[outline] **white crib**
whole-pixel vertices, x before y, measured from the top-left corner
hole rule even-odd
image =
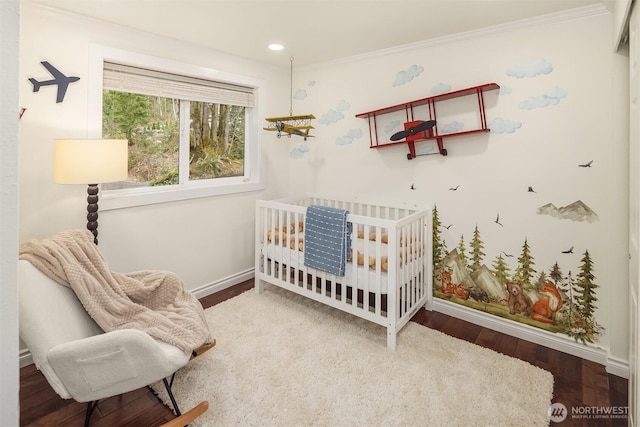
[[[431,228],[432,212],[430,207],[420,207],[370,203],[357,199],[337,198],[318,195],[310,195],[305,197],[267,201],[258,201],[256,205],[256,239],[255,284],[256,290],[261,293],[266,282],[302,295],[386,327],[388,348],[395,349],[396,335],[418,310],[432,301],[432,232]],[[306,206],[319,205],[348,210],[347,221],[352,224],[351,250],[345,276],[337,276],[304,265],[304,226]]]

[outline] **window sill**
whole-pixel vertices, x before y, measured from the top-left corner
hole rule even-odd
[[[139,206],[174,202],[178,201],[254,191],[258,191],[264,189],[264,184],[260,181],[244,181],[231,179],[236,182],[226,182],[219,185],[200,185],[196,182],[185,185],[173,185],[162,187],[155,187],[131,188],[119,190],[109,190],[100,194],[100,210],[103,211],[120,209]]]

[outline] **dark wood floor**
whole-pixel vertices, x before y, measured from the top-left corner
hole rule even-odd
[[[541,346],[438,313],[420,310],[412,320],[453,336],[528,362],[551,372],[555,378],[553,402],[563,403],[571,413],[572,407],[593,407],[602,408],[627,406],[627,380],[607,373],[602,365]],[[70,427],[83,425],[86,405],[70,400],[63,400],[53,391],[40,372],[32,365],[20,369],[20,400],[21,426],[59,426]],[[133,426],[137,427],[158,426],[175,417],[173,413],[161,403],[150,389],[144,388],[126,394],[101,401],[93,414],[91,427]],[[627,419],[577,419],[570,415],[564,422],[551,424],[561,427],[576,426],[627,426]],[[207,308],[252,288],[254,284],[251,280],[201,299],[203,306]]]

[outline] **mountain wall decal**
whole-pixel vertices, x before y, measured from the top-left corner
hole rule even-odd
[[[548,203],[538,208],[537,213],[541,215],[548,215],[558,219],[567,219],[580,222],[584,221],[592,223],[599,219],[597,214],[582,201],[578,200],[566,206],[558,208],[552,203]]]

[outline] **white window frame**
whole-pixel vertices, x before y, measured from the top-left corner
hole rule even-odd
[[[164,72],[250,87],[254,89],[254,107],[248,108],[245,120],[245,164],[243,176],[218,178],[203,180],[192,180],[182,184],[161,186],[126,188],[101,192],[100,210],[107,210],[215,196],[260,190],[264,189],[264,181],[260,166],[260,148],[259,139],[260,119],[264,110],[263,99],[266,92],[266,84],[264,80],[209,68],[99,45],[91,45],[89,54],[88,107],[88,138],[102,138],[103,72],[104,61],[146,68]]]

